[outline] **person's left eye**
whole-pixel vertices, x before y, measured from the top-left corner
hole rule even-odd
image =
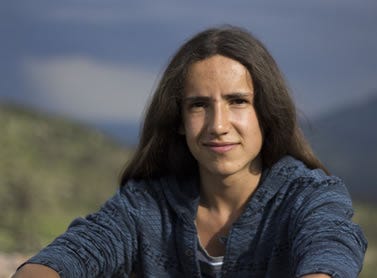
[[[231,99],[230,102],[230,104],[240,105],[248,103],[249,102],[245,99],[241,98],[234,98],[236,99]]]

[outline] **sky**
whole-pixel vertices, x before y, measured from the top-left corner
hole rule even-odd
[[[169,59],[182,43],[197,32],[209,27],[230,24],[240,26],[252,32],[265,44],[277,61],[287,80],[300,112],[308,117],[315,117],[347,104],[361,101],[377,90],[377,0],[293,0],[197,1],[149,0],[129,1],[67,0],[63,1],[51,0],[15,1],[3,1],[0,5],[0,101],[12,101],[93,124],[104,123],[132,123],[140,121],[145,107]]]

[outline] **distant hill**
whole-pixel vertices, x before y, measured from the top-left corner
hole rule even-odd
[[[130,146],[135,148],[139,141],[139,133],[140,125],[137,121],[133,122],[127,122],[112,121],[108,122],[99,122],[95,125],[106,134],[118,142],[122,145]]]
[[[376,168],[377,164],[377,91],[363,102],[355,103],[314,120],[309,125],[304,123],[304,130],[312,144],[314,149],[322,160],[332,173],[341,177],[344,179],[353,197],[359,200],[377,202],[377,172]]]
[[[97,209],[117,188],[117,177],[130,152],[127,148],[121,147],[101,133],[82,125],[59,118],[0,103],[0,259],[4,256],[1,252],[35,252],[65,230],[74,217],[83,216]],[[371,139],[368,147],[365,139],[360,145],[354,142],[359,138],[347,128],[360,128],[359,122],[363,119],[375,118],[376,99],[370,101],[355,108],[343,110],[313,122],[310,132],[315,147],[333,172],[348,177],[341,166],[352,162],[353,172],[358,172],[358,161],[352,159],[359,149],[376,150]],[[377,241],[376,236],[376,206],[357,203],[355,221],[361,224],[368,238],[369,244],[363,271],[360,277],[374,277],[376,272]],[[339,123],[349,114],[362,116],[351,125],[352,119],[347,121],[350,125]],[[350,154],[342,156],[343,148],[349,148]],[[368,161],[372,167],[367,167],[373,177],[373,161]],[[365,135],[376,136],[369,132],[366,126]],[[368,184],[372,184],[375,179],[364,185],[366,193]],[[340,166],[336,163],[339,156],[342,158]],[[365,154],[368,159],[374,158],[371,154]],[[351,132],[346,137],[344,132]]]
[[[59,118],[39,113],[15,106],[2,103],[0,109],[0,250],[4,251],[27,250],[35,250],[64,230],[73,217],[86,214],[97,209],[109,196],[113,194],[118,186],[118,177],[122,168],[128,157],[130,152],[127,148],[121,147],[101,133],[88,127]]]

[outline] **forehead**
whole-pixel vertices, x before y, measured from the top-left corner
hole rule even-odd
[[[211,57],[194,63],[189,67],[185,83],[186,96],[188,91],[209,90],[213,91],[222,90],[236,90],[243,89],[241,90],[249,89],[253,89],[252,78],[246,67],[237,61],[233,59],[220,55],[216,55]]]
[[[222,55],[215,55],[205,59],[195,62],[189,66],[188,71],[188,77],[195,75],[221,75],[230,74],[237,75],[244,74],[248,73],[249,74],[247,69],[241,63],[236,60],[227,57]]]

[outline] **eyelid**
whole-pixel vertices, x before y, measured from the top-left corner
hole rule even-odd
[[[245,98],[233,98],[228,101],[232,103],[238,102],[237,103],[239,102],[246,103],[250,102],[249,101],[249,100]]]
[[[184,99],[183,101],[186,107],[190,108],[197,107],[207,107],[210,105],[211,99],[210,97],[202,96],[192,96]],[[251,93],[233,93],[224,96],[224,99],[231,104],[238,104],[251,103],[253,98],[253,94]],[[241,102],[239,103],[234,103],[236,102]]]
[[[208,99],[200,98],[189,98],[184,100],[185,105],[186,109],[193,111],[198,111],[204,109],[206,109],[209,105],[209,101]]]
[[[184,103],[189,107],[191,107],[196,104],[205,104],[207,105],[209,101],[209,99],[208,98],[200,97],[192,97],[184,99]]]
[[[233,95],[228,98],[228,102],[231,104],[238,104],[238,105],[250,103],[252,102],[252,97],[249,95]]]
[[[208,102],[202,101],[194,101],[189,103],[189,107],[206,106],[208,105]]]

